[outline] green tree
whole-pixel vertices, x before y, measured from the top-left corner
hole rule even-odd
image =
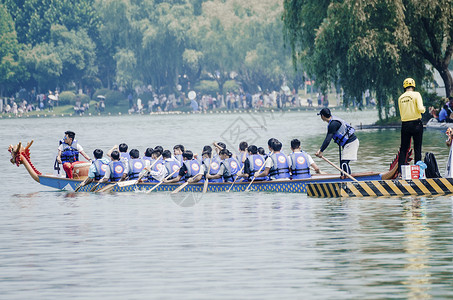
[[[16,27],[19,43],[35,45],[44,42],[49,42],[50,38],[50,30],[52,25],[63,25],[69,30],[75,30],[84,29],[93,40],[97,39],[98,33],[99,19],[94,7],[94,0],[1,0],[8,8],[16,23]]]
[[[24,61],[28,71],[30,72],[33,83],[38,85],[38,91],[54,90],[55,84],[61,75],[63,70],[63,64],[53,44],[41,43],[32,48],[27,46],[22,52],[22,56],[24,57]]]
[[[383,107],[387,116],[389,99],[396,100],[396,95],[401,89],[401,83],[404,78],[410,76],[416,78],[419,83],[427,74],[426,62],[438,70],[444,80],[447,94],[451,94],[451,78],[448,71],[452,49],[452,26],[450,21],[452,17],[452,1],[431,2],[411,0],[405,1],[388,0],[384,1],[347,0],[339,1],[285,0],[283,18],[287,40],[293,51],[294,60],[306,66],[310,73],[315,75],[318,82],[325,89],[333,82],[340,81],[346,92],[356,98],[361,98],[361,93],[369,88],[376,92],[380,109],[380,118]]]
[[[23,78],[28,75],[25,71],[19,55],[20,47],[14,27],[13,19],[4,5],[0,4],[0,96],[2,96],[5,91],[11,88],[12,85],[19,82],[19,78]]]

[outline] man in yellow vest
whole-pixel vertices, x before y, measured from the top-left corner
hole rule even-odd
[[[398,101],[399,109],[402,123],[401,132],[401,139],[400,154],[398,162],[399,164],[399,170],[401,173],[401,165],[405,164],[407,151],[410,147],[411,137],[413,140],[413,146],[415,154],[415,162],[420,161],[422,156],[421,152],[422,148],[423,126],[421,119],[421,114],[425,112],[425,108],[420,93],[415,91],[415,81],[411,78],[406,78],[403,83],[403,87],[405,91],[399,98]]]

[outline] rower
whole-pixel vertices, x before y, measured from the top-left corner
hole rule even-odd
[[[66,131],[65,136],[62,143],[59,145],[58,149],[57,162],[63,165],[63,169],[65,170],[67,178],[73,178],[73,173],[74,165],[79,164],[84,162],[79,161],[79,153],[83,155],[88,161],[92,162],[88,155],[84,152],[82,147],[75,139],[75,133],[71,131]]]
[[[150,147],[145,150],[145,155],[141,158],[143,159],[145,163],[145,167],[149,167],[151,165],[153,161],[152,157],[152,153],[154,149]]]
[[[200,170],[200,164],[197,160],[193,158],[193,152],[189,150],[185,150],[183,154],[183,159],[184,161],[179,171],[178,176],[172,179],[168,180],[164,180],[164,182],[168,183],[172,183],[177,182],[183,179],[187,181],[192,177],[198,174]]]
[[[237,158],[237,159],[239,163],[239,167],[242,169],[244,165],[244,163],[248,155],[248,150],[247,152],[248,144],[248,143],[244,141],[239,144],[239,154]]]
[[[204,182],[206,180],[206,175],[208,171],[209,162],[211,161],[212,151],[211,153],[212,149],[210,146],[205,146],[202,155],[202,161],[199,173],[192,177],[187,180],[190,183]],[[211,182],[212,180],[213,179],[209,180]]]
[[[139,177],[140,171],[141,173],[145,166],[145,162],[143,159],[139,158],[139,150],[135,149],[132,149],[129,153],[130,158],[128,161],[128,169],[127,173],[128,173],[129,180],[138,179]]]
[[[291,179],[296,179],[311,178],[310,170],[310,166],[314,169],[317,174],[320,174],[321,172],[319,168],[315,163],[312,158],[309,154],[301,150],[301,142],[297,139],[293,139],[291,142],[291,147],[292,153],[288,157],[288,165],[290,169],[291,173]]]
[[[120,159],[120,155],[119,151],[115,150],[110,153],[112,160],[108,165],[108,167],[105,172],[104,176],[99,182],[101,183],[109,181],[114,182],[122,181],[127,177],[127,173],[126,168],[123,161],[121,160]]]
[[[223,178],[224,183],[225,182],[233,182],[236,174],[239,170],[238,164],[237,160],[232,158],[232,154],[226,149],[223,149],[219,151],[219,155],[221,159],[221,162],[220,167],[218,173],[214,175],[208,174],[205,176],[209,179],[218,179]]]
[[[162,157],[149,172],[149,177],[151,182],[159,182],[164,180],[167,176],[173,172],[174,168],[179,169],[180,166],[178,161],[171,157],[171,150],[164,150],[161,155],[159,148],[153,152],[154,160],[158,159],[162,154]]]
[[[161,180],[176,171],[169,179],[173,179],[177,177],[178,175],[177,171],[181,168],[182,164],[177,159],[172,157],[171,152],[170,150],[164,150],[162,154],[162,158],[164,159],[164,163],[166,174]]]
[[[221,158],[218,156],[218,152],[226,148],[225,144],[221,142],[214,144],[216,153],[215,152],[213,156],[212,154],[212,148],[208,145],[204,146],[203,149],[203,153],[207,151],[208,152],[210,152],[210,158],[208,159],[203,159],[203,162],[206,167],[206,170],[210,169],[209,170],[209,174],[214,175],[218,173],[219,171],[220,166],[221,162]],[[208,181],[211,182],[223,182],[222,178],[209,178]],[[209,164],[210,161],[210,168],[208,168]]]
[[[124,143],[121,143],[118,147],[118,149],[120,153],[120,159],[126,164],[129,159],[131,158],[129,153],[127,152],[128,148],[128,145]]]
[[[182,155],[185,149],[183,145],[179,144],[173,147],[173,153],[175,158],[176,158],[182,165],[183,161]]]
[[[161,146],[156,146],[153,151],[152,156],[152,163],[150,164],[154,164],[154,165],[149,172],[148,181],[149,182],[157,182],[161,181],[158,179],[162,176],[159,175],[155,175],[159,178],[155,178],[152,174],[162,174],[162,172],[161,172],[164,167],[164,161],[161,156],[163,151]],[[157,162],[155,161],[158,160]]]
[[[258,155],[258,150],[257,146],[253,145],[251,145],[247,147],[248,152],[248,156],[245,161],[244,163],[244,167],[242,172],[238,172],[237,176],[245,178],[251,180],[253,177],[256,171],[257,171],[261,168],[265,161],[263,156],[259,154]],[[265,180],[265,177],[259,177],[261,178],[256,178],[255,181]]]
[[[332,138],[337,145],[338,143],[340,154],[340,162],[341,168],[345,173],[351,174],[351,170],[348,162],[357,160],[357,154],[359,146],[359,141],[356,135],[354,134],[355,130],[352,126],[343,120],[334,116],[332,116],[330,111],[328,108],[324,108],[317,114],[320,115],[322,120],[328,123],[328,131],[326,135],[325,139],[320,149],[314,154],[318,157],[323,157],[323,152],[328,146]]]
[[[93,151],[93,155],[95,159],[92,163],[89,169],[88,176],[80,185],[80,187],[82,187],[94,181],[94,180],[98,181],[104,176],[107,169],[108,169],[108,165],[110,161],[106,158],[103,157],[103,151],[100,149],[96,149]]]
[[[290,177],[288,162],[287,158],[285,154],[281,152],[282,147],[282,143],[275,139],[270,144],[270,149],[272,152],[270,156],[266,159],[264,169],[260,174],[255,175],[255,177],[262,177],[269,176],[269,180],[274,180],[289,179]]]

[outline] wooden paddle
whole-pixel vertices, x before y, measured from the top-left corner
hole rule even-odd
[[[188,182],[184,182],[186,183],[181,184],[178,188],[171,192],[171,194],[175,194],[182,190],[184,188],[190,183]]]
[[[209,181],[207,177],[208,176],[206,176],[203,188],[203,191],[201,192],[205,193],[207,192]],[[212,158],[210,158],[209,163],[208,169],[206,174],[208,175],[210,172],[211,165],[212,161]],[[211,155],[212,157],[212,152]]]
[[[112,184],[114,183],[110,184],[109,184],[100,189],[96,191],[93,192],[107,192],[111,190],[116,186],[117,186],[117,183]],[[100,184],[98,183],[96,186],[97,186]]]
[[[338,170],[352,180],[356,182],[358,182],[358,180],[357,180],[349,174],[345,172],[337,166],[334,164],[329,160],[323,156],[320,157],[323,159],[328,163]]]
[[[130,180],[119,182],[116,184],[119,185],[117,186],[124,187],[137,184],[145,175],[148,172],[144,172],[144,169],[138,178],[139,179],[134,180]],[[151,170],[154,166],[162,157],[162,155],[158,157],[149,168]]]
[[[274,152],[271,152],[263,164],[257,172],[254,173],[257,174],[261,173],[262,170],[269,158],[270,160],[273,153]],[[249,188],[255,179],[257,177],[253,176],[253,178],[247,187],[245,191],[247,192],[249,189]]]
[[[81,188],[86,185],[87,180],[88,182],[89,177],[87,177],[84,181],[83,180],[77,188],[76,188],[74,192],[78,192],[80,189]]]
[[[94,192],[100,184],[99,182],[93,186],[90,190],[90,192]]]
[[[179,171],[180,168],[178,168],[178,169],[174,171],[162,180],[149,190],[146,191],[146,193],[149,193],[155,189],[159,186],[166,180],[170,178],[172,176],[178,171]]]
[[[239,177],[239,176],[236,175],[236,177],[232,184],[231,185],[227,192],[230,192],[231,189]],[[242,172],[244,168],[244,165],[243,165],[239,172]]]

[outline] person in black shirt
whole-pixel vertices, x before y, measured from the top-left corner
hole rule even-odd
[[[354,161],[357,160],[357,154],[359,146],[359,141],[356,135],[354,134],[355,130],[352,126],[343,120],[334,116],[332,116],[330,111],[328,108],[324,108],[317,114],[320,115],[322,120],[328,123],[328,131],[321,147],[315,154],[318,157],[322,157],[325,150],[329,145],[330,141],[333,139],[335,143],[339,144],[340,150],[340,161],[341,168],[345,173],[351,174],[351,170],[349,165],[350,161]],[[344,153],[341,153],[342,149]]]

